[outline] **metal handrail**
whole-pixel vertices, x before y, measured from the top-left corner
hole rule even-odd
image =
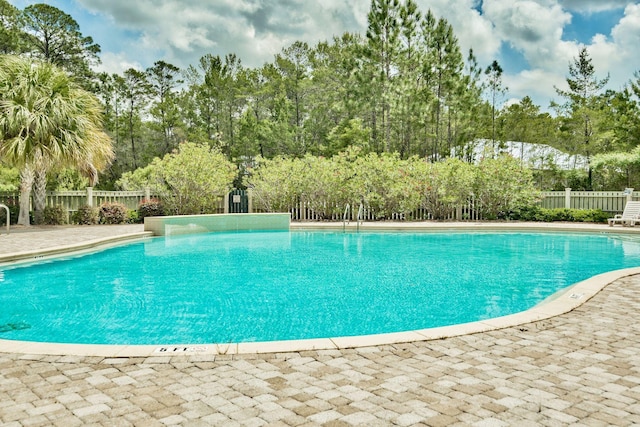
[[[345,209],[343,216],[343,232],[344,232],[346,228],[346,224],[349,222],[348,215],[350,216],[351,208],[350,209],[350,204],[346,204]]]
[[[10,230],[10,212],[9,207],[3,204],[0,204],[0,208],[4,208],[6,211],[6,233],[9,234]]]
[[[359,231],[360,225],[363,220],[364,212],[364,207],[363,203],[360,203],[360,204],[357,217],[357,231]]]
[[[346,224],[350,223],[351,215],[351,208],[350,204],[346,204],[343,216],[343,231],[347,230],[346,229]],[[359,232],[359,229],[364,217],[364,207],[363,203],[360,203],[356,219],[356,231]]]

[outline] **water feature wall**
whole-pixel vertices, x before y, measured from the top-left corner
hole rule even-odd
[[[214,232],[215,231],[245,231],[268,230],[288,230],[292,216],[288,213],[260,213],[258,214],[222,214],[146,217],[144,220],[144,230],[152,232],[158,236]]]

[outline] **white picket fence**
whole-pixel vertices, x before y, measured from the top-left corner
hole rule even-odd
[[[640,200],[640,192],[635,192],[631,189],[620,191],[597,192],[591,191],[574,191],[567,189],[563,191],[550,191],[541,193],[542,198],[538,204],[543,208],[552,209],[562,208],[573,209],[599,209],[612,215],[623,212],[626,202],[630,200]],[[308,202],[293,203],[289,211],[292,215],[292,221],[318,221],[323,220],[342,221],[344,214],[340,213],[340,206],[332,210],[336,212],[329,218],[323,217],[310,207]],[[451,208],[449,215],[444,219],[448,220],[481,220],[482,216],[473,199],[469,199],[465,205]],[[426,208],[422,207],[407,215],[401,214],[392,214],[390,220],[429,220],[433,218]],[[369,209],[365,208],[361,220],[370,221],[376,219],[376,213]],[[357,205],[347,213],[347,219],[354,222],[357,218]]]
[[[90,187],[85,190],[77,191],[51,192],[47,192],[46,199],[46,206],[62,206],[66,208],[68,212],[73,212],[77,211],[79,207],[87,205],[90,206],[99,206],[104,203],[120,203],[127,207],[127,209],[133,210],[137,209],[141,201],[152,197],[149,189],[140,191],[111,191],[95,190]]]
[[[70,216],[82,206],[99,206],[104,203],[120,203],[127,207],[127,209],[133,210],[137,209],[141,201],[152,198],[152,195],[149,190],[135,191],[114,191],[94,190],[91,186],[83,190],[74,191],[46,192],[46,206],[63,206],[67,211]],[[19,206],[19,193],[0,193],[0,202],[12,206]]]
[[[542,198],[538,204],[543,208],[552,209],[562,208],[573,209],[599,209],[612,215],[623,212],[626,202],[632,200],[640,200],[640,192],[634,192],[632,188],[624,191],[573,191],[569,188],[564,191],[550,191],[541,193]],[[325,217],[316,210],[310,207],[310,203],[300,202],[294,202],[288,210],[292,215],[292,221],[342,221],[344,217],[344,207],[337,206],[332,209],[323,209],[324,212],[329,211],[335,212],[329,217]],[[449,215],[444,219],[448,220],[483,220],[482,216],[473,199],[469,199],[465,205],[451,208]],[[390,220],[412,220],[416,221],[433,219],[431,214],[423,207],[409,214],[391,214]],[[366,221],[377,220],[376,212],[365,207],[360,219]],[[347,211],[347,220],[356,221],[358,213],[358,204],[350,204],[354,208]]]
[[[333,209],[323,209],[324,212],[329,211],[335,212],[329,216],[325,216],[312,207],[310,202],[293,202],[288,210],[292,216],[292,220],[301,222],[310,221],[341,221],[345,220],[352,221],[360,220],[365,221],[374,221],[378,219],[378,215],[376,211],[364,205],[362,211],[360,218],[357,217],[360,211],[358,203],[350,204],[351,209],[345,209],[346,206],[334,206]],[[466,205],[456,208],[451,208],[450,213],[446,216],[445,220],[481,220],[479,212],[474,206],[474,202],[471,199]],[[392,213],[389,219],[399,221],[410,220],[415,221],[428,220],[433,219],[431,215],[426,208],[422,207],[408,214]]]
[[[634,192],[632,188],[621,191],[572,191],[569,187],[564,191],[541,192],[542,198],[540,206],[544,208],[560,208],[583,209],[599,209],[606,212],[613,213],[621,213],[627,201],[640,199],[640,192]]]
[[[542,198],[538,205],[544,208],[600,209],[613,215],[622,212],[627,201],[632,200],[640,200],[640,192],[634,192],[632,188],[624,191],[593,192],[589,191],[574,191],[567,189],[563,191],[541,192]],[[143,191],[106,191],[89,188],[79,191],[47,192],[46,206],[62,205],[70,215],[83,205],[98,206],[104,203],[121,203],[129,209],[135,210],[143,199],[149,199],[154,196],[148,189]],[[293,221],[342,221],[344,217],[344,206],[336,206],[332,209],[324,209],[325,212],[335,212],[329,217],[324,216],[306,202],[292,202],[287,211],[291,213]],[[451,220],[482,220],[481,216],[472,199],[463,206],[453,207],[446,219]],[[428,220],[433,218],[425,208],[421,208],[409,214],[392,214],[388,219],[397,220]],[[0,202],[12,206],[17,206],[19,202],[19,195],[15,193],[0,193]],[[365,206],[360,219],[366,221],[372,221],[377,219],[377,213]],[[353,221],[357,220],[359,203],[354,203],[347,216],[348,220]],[[228,202],[227,198],[221,198],[219,212],[226,212],[225,207]]]

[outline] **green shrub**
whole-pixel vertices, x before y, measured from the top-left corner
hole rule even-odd
[[[573,220],[579,222],[605,223],[606,223],[608,218],[612,217],[612,215],[608,213],[598,209],[592,209],[588,210],[573,210]]]
[[[65,207],[58,205],[56,206],[45,206],[43,213],[43,224],[48,225],[62,225],[68,223],[68,214]]]
[[[228,160],[220,150],[211,148],[209,145],[184,142],[179,145],[177,150],[165,155],[162,159],[156,158],[146,167],[135,171],[124,173],[117,185],[125,190],[141,189],[141,187],[149,187],[151,191],[162,199],[165,211],[178,215],[213,213],[217,212],[220,200],[230,189],[237,174],[237,166]]]
[[[547,222],[571,221],[574,221],[573,210],[564,208],[559,208],[555,209],[546,209],[548,217]]]
[[[99,209],[95,207],[86,205],[79,207],[77,211],[73,214],[72,219],[73,222],[82,225],[93,225],[98,224],[99,220]]]
[[[499,219],[506,220],[531,221],[532,222],[546,222],[548,219],[548,210],[541,207],[537,205],[531,205],[529,206],[524,206],[516,208],[513,210],[503,214],[499,216]]]
[[[99,211],[99,215],[100,223],[105,224],[122,224],[127,222],[128,215],[127,214],[127,208],[123,204],[115,202],[116,203],[104,203],[100,206]]]
[[[484,158],[475,168],[475,179],[473,191],[475,202],[480,209],[484,219],[507,218],[513,212],[523,207],[533,205],[540,197],[539,191],[535,187],[531,170],[523,167],[519,161],[506,153],[495,158],[489,157]]]
[[[143,221],[145,217],[158,216],[164,216],[164,208],[162,204],[159,200],[155,199],[150,199],[148,200],[142,200],[138,207],[137,213],[139,221]]]
[[[132,224],[140,223],[141,222],[137,210],[127,210],[127,223]]]
[[[611,215],[601,210],[597,209],[586,210],[561,208],[549,209],[543,208],[536,205],[521,208],[513,211],[501,219],[506,219],[526,221],[549,222],[558,222],[562,221],[569,222],[580,222],[605,223]]]

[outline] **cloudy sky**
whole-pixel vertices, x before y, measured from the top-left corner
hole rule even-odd
[[[228,53],[235,53],[246,67],[258,67],[273,60],[273,56],[296,40],[306,41],[312,45],[347,31],[365,33],[370,0],[50,0],[45,2],[65,11],[79,22],[82,34],[92,36],[102,49],[101,69],[110,72],[120,72],[130,67],[144,69],[160,59],[182,67],[194,64],[206,53],[223,56]],[[633,77],[633,73],[640,70],[640,58],[637,54],[640,43],[640,1],[616,0],[415,0],[423,13],[430,9],[436,16],[445,18],[452,24],[464,53],[472,47],[483,69],[496,58],[504,69],[503,82],[509,89],[504,101],[517,100],[529,94],[545,111],[551,100],[556,99],[554,86],[564,87],[570,63],[581,46],[586,46],[593,60],[599,79],[610,75],[609,89],[619,90]],[[39,1],[23,0],[8,0],[19,9]]]

